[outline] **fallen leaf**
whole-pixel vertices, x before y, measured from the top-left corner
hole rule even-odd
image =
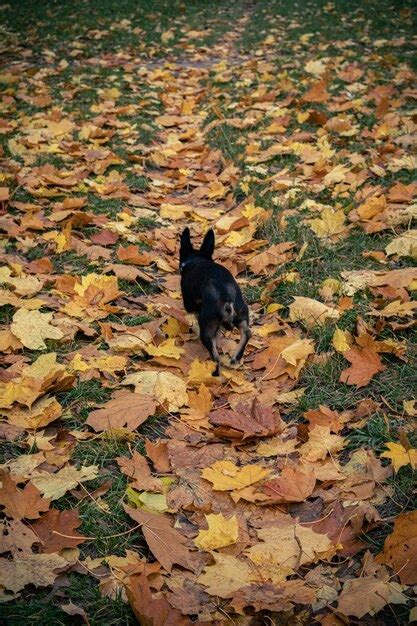
[[[198,535],[194,540],[194,544],[201,550],[209,551],[217,549],[236,543],[238,536],[239,528],[237,519],[235,515],[229,518],[224,517],[222,513],[217,514],[210,514],[205,516],[208,527],[207,530],[200,530]]]
[[[132,576],[126,586],[126,593],[130,604],[139,624],[146,626],[192,626],[191,620],[182,614],[180,610],[172,607],[165,596],[157,595],[152,595],[148,579],[145,572],[138,576]]]
[[[133,480],[130,486],[136,489],[151,491],[161,492],[163,488],[163,484],[161,480],[151,475],[151,472],[145,457],[140,454],[135,450],[131,458],[125,457],[116,457],[116,460],[121,470],[129,479]]]
[[[195,569],[192,562],[191,554],[186,546],[186,538],[171,526],[169,517],[163,514],[155,514],[140,510],[136,510],[125,505],[123,506],[127,514],[140,525],[141,529],[149,548],[155,557],[161,564],[164,569],[170,572],[174,564],[180,565],[186,569],[191,570]]]
[[[409,256],[413,258],[417,258],[417,229],[409,230],[399,236],[395,238],[385,247],[385,251],[388,256],[395,254],[401,257]]]
[[[263,488],[264,493],[271,497],[275,502],[303,502],[311,495],[315,487],[316,479],[313,471],[304,471],[300,469],[287,466],[283,468],[280,476],[264,483]]]
[[[389,450],[384,452],[379,455],[383,458],[387,458],[391,460],[395,473],[402,467],[410,464],[413,469],[417,469],[417,449],[405,449],[403,445],[393,442],[388,442],[385,444],[388,449]]]
[[[218,461],[203,470],[201,475],[206,480],[210,481],[213,485],[213,489],[223,491],[228,490],[241,489],[245,487],[256,483],[268,476],[271,472],[259,465],[246,465],[240,468],[231,462],[232,461]]]
[[[311,528],[306,527],[296,523],[289,515],[287,519],[277,520],[276,525],[265,527],[257,530],[257,535],[263,541],[250,547],[244,552],[248,557],[261,571],[264,577],[270,579],[274,582],[279,582],[287,577],[292,571],[300,566],[322,559],[330,558],[336,550],[327,535],[314,532]]]
[[[0,523],[0,554],[7,552],[9,552],[13,555],[17,553],[32,553],[32,546],[39,541],[37,535],[32,531],[30,527],[25,525],[17,519],[9,520],[4,518]]]
[[[415,567],[417,552],[417,511],[413,511],[399,514],[394,521],[394,527],[393,531],[385,540],[383,551],[377,557],[377,561],[390,566],[394,572],[399,578],[402,584],[413,585],[417,584],[417,571]]]
[[[228,598],[232,597],[235,591],[249,584],[254,578],[256,581],[256,573],[248,562],[231,555],[216,553],[213,552],[212,555],[215,561],[214,565],[206,565],[203,573],[198,576],[197,582],[205,586],[208,594],[224,598]]]
[[[10,423],[23,428],[34,429],[39,429],[58,419],[62,414],[62,408],[58,401],[53,397],[44,396],[44,397],[36,401],[31,408],[13,408],[3,413],[7,418]]]
[[[36,470],[32,475],[31,481],[44,497],[54,500],[60,498],[69,490],[74,488],[80,483],[97,478],[98,472],[98,466],[94,465],[87,466],[83,466],[78,470],[76,467],[68,465],[54,474],[44,471]]]
[[[340,312],[336,309],[328,306],[316,300],[304,297],[296,296],[289,308],[289,319],[292,321],[302,321],[308,329],[316,325],[322,326],[329,320],[337,320],[340,316]]]
[[[0,558],[0,586],[16,594],[27,585],[31,584],[37,587],[48,586],[53,584],[58,574],[68,568],[72,564],[68,560],[57,554],[16,554],[12,560]]]
[[[149,417],[155,413],[156,407],[156,403],[154,399],[147,395],[134,393],[123,391],[115,392],[114,398],[109,401],[99,409],[91,411],[86,421],[96,432],[126,428],[132,432]]]
[[[368,385],[373,376],[379,372],[385,370],[385,367],[382,363],[379,354],[370,348],[365,348],[361,349],[355,346],[343,353],[343,356],[351,363],[350,367],[342,371],[339,381],[351,385],[355,385],[359,388]]]
[[[344,445],[344,441],[343,437],[331,434],[328,426],[315,425],[309,432],[309,437],[307,442],[300,447],[299,452],[304,459],[311,462],[317,461],[321,459],[325,459],[328,454],[333,454],[342,449]]]
[[[320,214],[320,217],[312,219],[307,222],[309,226],[317,236],[321,239],[336,238],[346,231],[345,218],[345,213],[341,210],[335,210],[326,207]]]
[[[340,329],[337,326],[333,334],[332,343],[333,346],[337,352],[344,353],[349,350],[351,346],[351,342],[349,340],[349,335],[347,332]]]
[[[86,539],[83,535],[78,534],[76,530],[80,525],[79,513],[77,509],[66,510],[60,511],[51,507],[46,514],[32,524],[32,528],[38,537],[41,543],[41,552],[49,554],[59,552],[65,548],[77,547],[80,543],[84,543]]]
[[[10,327],[12,333],[21,341],[24,346],[33,350],[39,350],[47,348],[44,339],[53,339],[58,340],[63,338],[63,334],[61,330],[49,324],[53,318],[53,313],[41,313],[35,310],[29,311],[24,309],[20,309],[14,314],[12,323]]]
[[[126,385],[135,385],[135,393],[140,394],[144,394],[152,398],[171,412],[176,412],[187,403],[188,399],[185,382],[177,376],[169,372],[148,370],[128,375],[121,384]]]
[[[88,625],[89,621],[86,613],[84,609],[70,602],[71,603],[65,604],[61,604],[60,607],[62,611],[71,616],[78,616],[82,618],[84,622]]]
[[[373,576],[364,576],[358,579],[348,580],[344,583],[342,592],[339,596],[337,610],[344,615],[351,615],[360,619],[369,612],[372,615],[377,614],[387,603],[405,603],[405,597],[401,592],[401,586],[397,583],[386,580],[382,580]]]
[[[42,497],[40,490],[36,488],[33,484],[27,483],[23,489],[18,489],[17,485],[7,473],[0,476],[0,503],[4,508],[4,512],[7,516],[17,520],[26,519],[36,519],[40,517],[40,513],[48,510],[50,505],[50,499]]]
[[[280,416],[270,407],[262,406],[256,397],[250,405],[246,405],[239,403],[234,411],[227,409],[218,409],[211,412],[209,416],[210,423],[215,425],[216,429],[216,434],[234,439],[239,439],[244,440],[258,436],[259,437],[272,435],[278,432],[282,427],[282,422]]]

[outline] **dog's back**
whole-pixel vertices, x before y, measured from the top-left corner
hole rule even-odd
[[[181,286],[184,304],[187,311],[196,313],[198,317],[201,339],[217,366],[214,374],[218,376],[220,359],[217,349],[216,342],[217,333],[221,327],[229,329],[236,327],[240,330],[241,338],[238,348],[232,359],[233,364],[241,359],[247,343],[251,335],[249,328],[249,310],[243,298],[242,293],[232,274],[224,267],[211,259],[214,249],[214,232],[209,230],[199,251],[193,248],[190,238],[190,232],[187,227],[183,232],[181,237],[180,260]]]
[[[238,325],[239,321],[247,314],[247,307],[239,287],[231,274],[227,269],[211,260],[196,257],[183,271],[181,280],[185,306],[188,311],[197,313],[204,312],[204,316],[215,317],[228,328]]]

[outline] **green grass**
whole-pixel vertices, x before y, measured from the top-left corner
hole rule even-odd
[[[81,623],[80,618],[68,615],[59,606],[71,602],[83,608],[88,615],[91,626],[100,626],[104,623],[110,626],[134,626],[137,622],[129,605],[119,598],[115,600],[101,597],[97,584],[92,584],[88,582],[88,577],[80,574],[70,574],[68,578],[69,584],[65,588],[65,598],[59,586],[56,590],[32,589],[25,593],[25,601],[2,605],[2,611],[4,622],[8,626],[21,626],[25,624],[32,626],[38,626],[42,624],[54,624],[54,626],[72,626],[76,623]]]
[[[67,422],[67,426],[74,427],[81,425],[87,417],[91,407],[104,403],[109,400],[111,390],[103,387],[99,381],[91,380],[92,381],[79,382],[74,388],[57,396],[62,405],[69,416],[66,418]]]

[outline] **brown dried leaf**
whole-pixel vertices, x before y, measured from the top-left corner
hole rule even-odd
[[[170,572],[174,563],[180,565],[186,569],[193,570],[192,556],[185,544],[186,544],[186,538],[172,527],[170,519],[168,516],[161,514],[159,515],[140,510],[136,510],[130,507],[123,505],[127,514],[140,525],[144,536],[149,548],[155,557],[168,572]]]

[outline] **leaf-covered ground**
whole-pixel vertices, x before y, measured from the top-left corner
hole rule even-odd
[[[258,624],[403,624],[417,619],[414,601],[416,585],[417,517],[413,495],[416,462],[415,329],[417,270],[415,154],[416,124],[412,2],[387,0],[366,2],[265,0],[243,2],[52,1],[27,1],[2,5],[1,50],[5,62],[0,75],[0,256],[0,397],[1,479],[0,591],[3,620],[10,626],[25,624]],[[178,235],[187,224],[198,242],[211,225],[217,237],[216,258],[235,274],[250,306],[253,335],[240,368],[228,365],[238,337],[231,333],[222,336],[223,374],[215,379],[194,320],[183,311],[178,274]]]

